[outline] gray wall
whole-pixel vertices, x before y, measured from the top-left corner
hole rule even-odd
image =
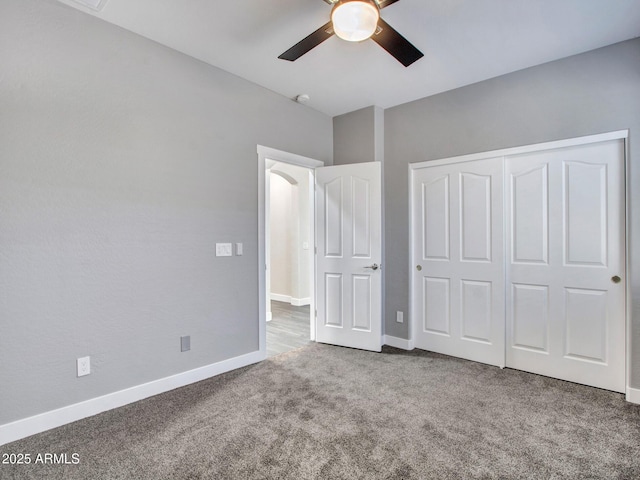
[[[359,110],[341,115],[333,118],[333,151],[334,165],[378,161],[383,161],[384,153],[384,110],[375,106],[371,106]]]
[[[260,144],[332,162],[332,119],[236,77],[50,0],[1,0],[0,11],[0,425],[8,422],[258,350],[258,184],[256,145]],[[216,242],[244,242],[243,257],[214,257]],[[76,357],[91,355],[93,374],[76,379]],[[179,353],[179,336],[191,334],[191,352]]]
[[[632,271],[630,276],[633,286],[632,387],[640,387],[640,217],[640,151],[636,141],[640,131],[640,38],[503,76],[385,110],[385,143],[386,285],[386,334],[408,339],[408,321],[401,325],[395,322],[395,310],[409,311],[408,294],[408,167],[409,163],[625,129],[630,130],[631,232]]]

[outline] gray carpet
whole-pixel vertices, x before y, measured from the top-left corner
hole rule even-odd
[[[625,403],[623,395],[507,369],[500,369],[427,352],[406,352],[388,347],[380,354],[318,344],[309,345],[266,361],[1,447],[0,453],[79,453],[79,465],[0,466],[1,479],[280,479],[416,479],[523,478],[640,479],[640,406]]]

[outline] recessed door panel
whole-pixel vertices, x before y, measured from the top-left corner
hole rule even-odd
[[[362,331],[371,331],[371,310],[372,312],[371,305],[372,298],[371,291],[371,275],[353,275],[352,278],[353,300],[353,328]]]
[[[564,190],[565,222],[564,227],[566,264],[575,265],[606,266],[607,241],[607,164],[592,164],[581,162],[565,162],[564,167]]]
[[[465,172],[460,174],[460,213],[461,243],[461,259],[465,261],[484,261],[489,262],[491,258],[491,246],[492,242],[491,221],[492,214],[491,209],[491,175],[480,175]]]
[[[325,256],[330,257],[343,257],[343,214],[344,210],[343,197],[343,178],[336,178],[324,185],[324,190],[325,194],[324,201],[324,209],[325,215],[323,219],[324,225],[325,239],[324,243],[325,249]]]
[[[429,182],[421,184],[422,198],[421,207],[422,215],[421,227],[422,236],[421,240],[422,248],[422,253],[421,258],[426,259],[437,259],[444,260],[449,259],[449,237],[450,233],[449,226],[449,175],[442,175]]]
[[[521,172],[515,172],[510,175],[511,193],[510,197],[512,217],[511,225],[512,257],[512,263],[531,263],[548,264],[548,164],[543,164],[531,169]]]
[[[424,314],[423,319],[423,331],[437,334],[446,335],[450,335],[450,283],[449,279],[443,278],[433,278],[425,277],[423,280],[423,296],[424,300],[423,309]]]
[[[513,334],[511,342],[511,346],[515,348],[527,349],[543,353],[548,352],[549,311],[548,292],[548,286],[539,285],[513,284],[511,294],[513,299],[511,317]]]
[[[343,297],[343,278],[341,274],[327,273],[325,276],[325,310],[326,314],[324,320],[324,325],[332,327],[342,327],[343,325],[342,313]]]
[[[471,281],[463,280],[461,284],[461,308],[462,330],[462,338],[469,340],[491,343],[492,294],[492,287],[491,282]]]
[[[566,340],[566,356],[577,360],[581,359],[605,363],[607,358],[607,291],[567,288],[565,292]]]
[[[371,258],[371,247],[370,208],[370,195],[369,181],[356,177],[351,177],[352,202],[353,208],[352,221],[353,243],[352,248],[354,257],[367,258]]]

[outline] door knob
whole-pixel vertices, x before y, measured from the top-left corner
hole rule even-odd
[[[421,265],[417,265],[416,267],[417,271],[421,271],[422,269]]]
[[[612,277],[611,280],[613,283],[617,283],[616,284],[621,282],[621,278],[618,276],[616,275]]]
[[[378,269],[379,267],[375,262],[374,264],[369,266],[365,266],[364,268],[366,268],[374,270],[374,271]]]

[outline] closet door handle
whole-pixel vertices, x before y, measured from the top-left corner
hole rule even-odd
[[[622,278],[616,275],[612,277],[611,276],[611,281],[616,284],[620,283]]]
[[[374,264],[369,266],[365,266],[364,268],[366,268],[374,270],[374,271],[378,269],[379,267],[375,262]]]

